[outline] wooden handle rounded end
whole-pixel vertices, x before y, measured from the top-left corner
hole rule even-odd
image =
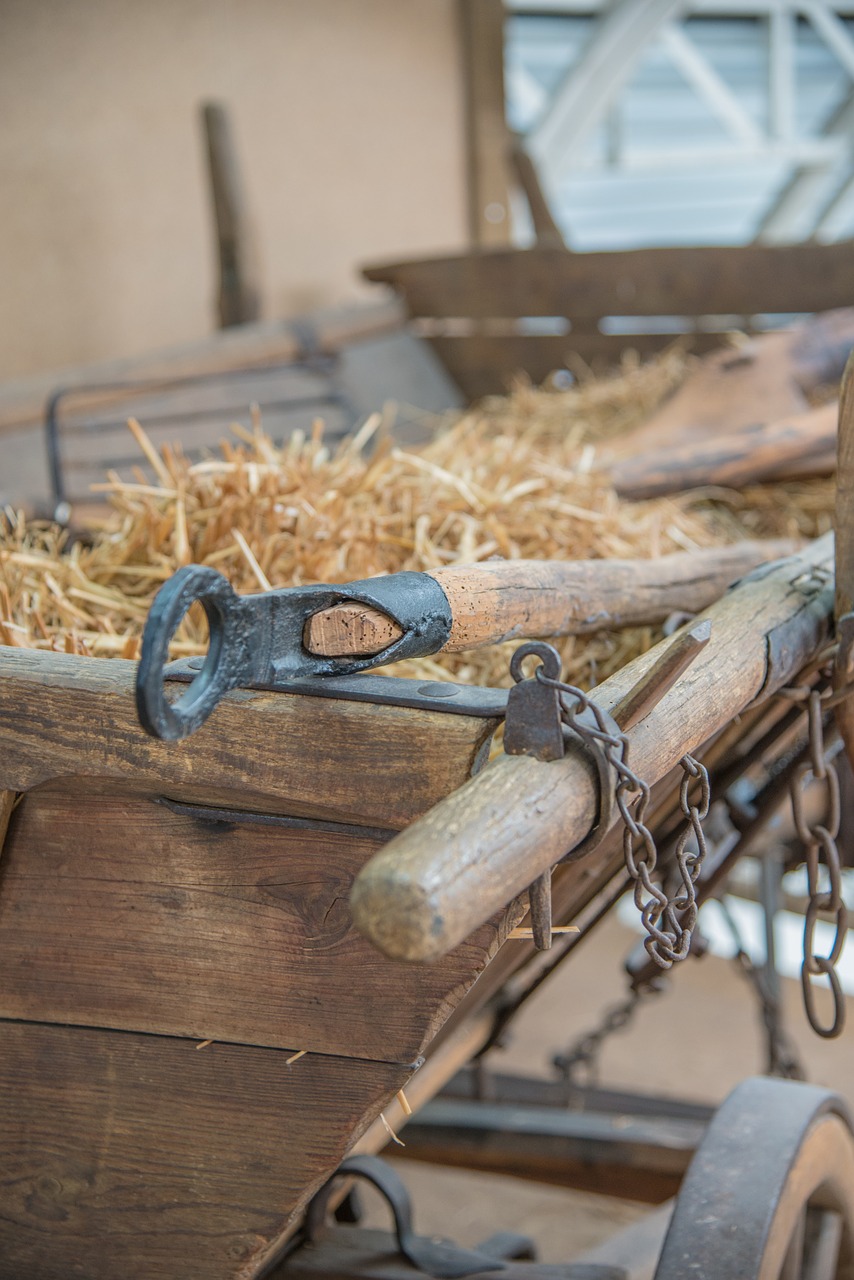
[[[433,900],[421,884],[387,864],[380,862],[358,876],[351,894],[350,904],[353,920],[359,931],[390,959],[428,964],[439,959],[448,951],[448,942],[439,903]]]

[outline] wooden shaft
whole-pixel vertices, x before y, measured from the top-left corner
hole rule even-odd
[[[838,405],[830,403],[779,421],[761,424],[716,436],[712,440],[640,454],[618,464],[613,471],[613,485],[623,497],[636,500],[657,497],[702,485],[740,487],[750,483],[833,473],[836,462],[835,453]]]
[[[260,314],[260,291],[256,275],[251,233],[245,211],[245,203],[229,116],[225,106],[219,103],[208,102],[201,109],[206,140],[212,200],[216,232],[220,274],[218,307],[221,327],[256,321]]]
[[[515,638],[543,638],[557,635],[586,634],[608,629],[662,622],[674,611],[697,612],[712,603],[734,581],[760,563],[790,554],[796,545],[788,540],[742,542],[729,547],[677,554],[649,560],[527,561],[494,561],[435,570],[431,575],[441,584],[450,604],[454,624],[444,652],[473,649]],[[376,654],[401,635],[400,628],[388,617],[364,606],[345,603],[311,616],[306,625],[303,642],[310,652],[331,656]]]
[[[0,856],[2,856],[2,850],[12,813],[14,809],[17,798],[16,792],[9,790],[0,789]]]
[[[549,764],[524,756],[502,756],[391,841],[361,870],[350,898],[356,926],[391,958],[431,962],[457,945],[586,837],[597,817],[597,785],[592,765],[583,753],[575,752]],[[713,624],[711,638],[686,673],[629,733],[631,766],[651,785],[666,775],[685,753],[697,749],[755,700],[765,698],[791,679],[828,639],[833,603],[833,538],[828,534],[764,576],[738,584],[703,615]],[[616,708],[657,662],[667,640],[604,682],[596,692],[597,701],[607,710]]]
[[[510,139],[509,156],[516,177],[525,195],[529,208],[537,245],[541,247],[566,248],[564,238],[554,218],[548,201],[543,190],[538,171],[520,136],[513,134]]]

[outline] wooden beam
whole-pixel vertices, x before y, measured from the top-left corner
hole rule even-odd
[[[60,777],[97,777],[142,785],[177,800],[384,828],[400,828],[461,783],[498,722],[474,717],[340,700],[245,689],[228,693],[193,740],[178,745],[154,740],[140,728],[134,701],[136,663],[120,659],[106,660],[0,646],[0,789],[23,791]],[[93,726],[109,726],[108,737]]]
[[[60,369],[0,384],[0,433],[44,424],[46,402],[59,389],[81,388],[74,398],[75,411],[120,404],[139,390],[111,386],[117,383],[153,383],[272,366],[297,359],[304,348],[297,327],[286,319],[234,327],[188,343],[135,356]],[[400,329],[404,312],[398,300],[386,299],[379,303],[353,305],[329,310],[308,317],[321,352],[335,352],[345,344]]]
[[[499,906],[508,902],[588,835],[597,818],[597,787],[587,757],[575,753],[549,763],[522,756],[503,755],[485,768],[478,776],[390,842],[359,874],[350,900],[356,925],[388,956],[431,963],[464,938]],[[685,753],[697,749],[754,702],[763,700],[793,677],[827,640],[832,622],[833,538],[828,534],[764,575],[745,579],[698,619],[712,622],[712,636],[687,673],[629,733],[632,767],[651,785],[668,774]],[[665,641],[606,681],[594,694],[607,711],[615,708],[642,681],[670,641]]]
[[[395,263],[367,268],[364,273],[372,281],[392,284],[404,293],[412,316],[489,318],[547,316],[589,321],[612,315],[675,316],[749,316],[762,313],[811,312],[849,306],[854,289],[854,241],[823,245],[649,248],[622,252],[568,253],[556,249],[494,250],[478,254]]]
[[[546,248],[567,248],[561,231],[554,219],[549,202],[545,194],[537,168],[525,147],[523,139],[518,135],[513,135],[510,144],[509,155],[518,182],[526,198],[529,208],[537,245]]]
[[[520,1103],[508,1105],[490,1100],[471,1101],[441,1097],[429,1102],[407,1126],[405,1157],[442,1165],[495,1173],[656,1204],[676,1194],[685,1172],[705,1130],[705,1124],[694,1119],[626,1114],[613,1115]]]
[[[553,172],[564,173],[577,155],[577,150],[617,97],[662,24],[682,8],[682,0],[613,0],[602,11],[578,57],[573,62],[552,98],[546,111],[529,135],[529,149],[538,162],[546,161]]]
[[[463,62],[467,166],[469,236],[473,246],[482,247],[508,244],[512,239],[506,154],[507,142],[504,90],[504,0],[458,0]]]
[[[241,181],[230,116],[225,105],[215,102],[204,103],[201,112],[206,145],[219,271],[218,310],[219,324],[222,328],[257,321],[261,312],[261,294],[254,240],[247,211],[244,189]]]

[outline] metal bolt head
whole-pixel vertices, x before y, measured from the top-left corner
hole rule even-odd
[[[448,698],[456,696],[458,691],[456,687],[440,681],[432,681],[419,686],[417,692],[425,697],[438,698]]]

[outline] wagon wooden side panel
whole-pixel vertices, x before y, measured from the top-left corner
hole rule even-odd
[[[191,742],[157,744],[139,729],[133,699],[134,664],[0,648],[0,811],[6,827],[0,862],[0,1079],[9,1103],[0,1118],[4,1165],[0,1186],[0,1277],[204,1277],[252,1277],[275,1255],[295,1214],[414,1071],[415,1060],[488,962],[505,934],[505,914],[491,921],[443,963],[424,970],[387,960],[354,930],[348,909],[349,890],[359,869],[394,832],[467,779],[496,718],[290,694],[244,691],[230,696]]]

